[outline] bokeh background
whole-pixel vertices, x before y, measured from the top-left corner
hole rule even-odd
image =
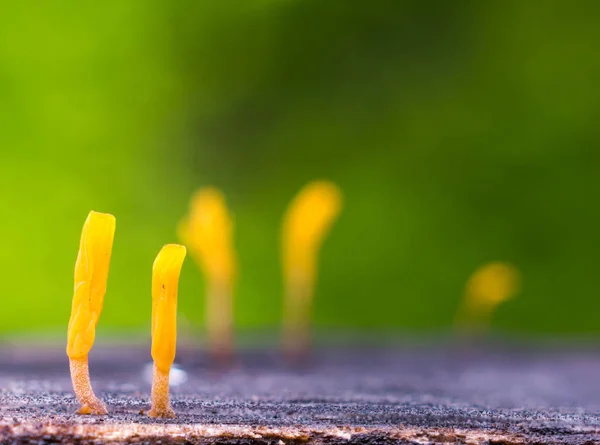
[[[523,293],[500,307],[493,319],[494,329],[519,335],[591,334],[599,331],[600,163],[600,1],[505,1],[295,0],[123,1],[83,2],[61,1],[0,2],[0,232],[2,236],[0,328],[1,334],[65,332],[69,315],[74,265],[81,227],[90,208],[116,214],[117,228],[108,292],[99,327],[102,333],[149,330],[151,265],[162,244],[176,241],[175,225],[187,210],[189,195],[198,187],[212,184],[224,190],[235,219],[240,268],[235,316],[238,329],[271,329],[280,323],[282,307],[278,240],[280,224],[287,203],[306,181],[325,177],[341,185],[346,205],[322,251],[314,321],[322,329],[437,331],[450,329],[468,277],[475,268],[490,260],[510,260],[522,270]],[[179,304],[182,327],[201,330],[204,322],[203,278],[190,259],[182,272]]]

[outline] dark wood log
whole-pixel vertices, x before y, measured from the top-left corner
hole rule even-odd
[[[291,367],[281,362],[279,354],[262,351],[241,352],[235,367],[225,370],[212,369],[204,352],[180,348],[177,361],[186,381],[172,388],[173,406],[178,415],[177,419],[161,420],[151,419],[144,414],[149,407],[149,350],[137,347],[95,348],[90,358],[92,382],[97,394],[108,404],[110,414],[100,417],[75,415],[78,405],[73,395],[68,372],[68,361],[62,349],[0,348],[0,444],[59,443],[97,444],[102,443],[151,443],[174,444],[225,443],[229,444],[354,443],[559,444],[600,444],[600,351],[570,346],[538,347],[495,346],[465,348],[450,344],[416,348],[330,348],[318,351],[300,367]]]

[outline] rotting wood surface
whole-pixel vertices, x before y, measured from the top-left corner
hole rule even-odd
[[[446,345],[442,347],[403,348],[331,349],[318,351],[311,361],[298,369],[281,364],[278,354],[261,351],[243,351],[234,367],[226,371],[211,369],[203,352],[180,348],[177,361],[188,379],[172,389],[173,406],[178,415],[177,419],[157,420],[144,415],[149,407],[148,351],[139,347],[97,348],[89,357],[93,388],[109,407],[109,415],[99,417],[75,415],[77,404],[70,385],[67,360],[64,352],[53,348],[35,351],[30,348],[0,348],[0,444],[49,443],[107,444],[146,443],[179,444],[221,443],[242,444],[351,443],[572,444],[600,444],[600,351],[570,348],[531,348],[500,347],[466,350]]]

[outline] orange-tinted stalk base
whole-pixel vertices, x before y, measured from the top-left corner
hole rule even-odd
[[[78,411],[79,414],[85,414],[103,415],[107,414],[107,409],[103,402],[96,397],[92,388],[89,375],[88,362],[87,357],[82,359],[70,359],[70,372],[74,391],[78,400],[82,405]]]
[[[165,373],[157,368],[155,364],[154,368],[152,388],[151,396],[152,400],[152,405],[151,409],[148,413],[149,417],[162,418],[175,418],[176,416],[174,410],[170,407],[169,392],[169,373]]]

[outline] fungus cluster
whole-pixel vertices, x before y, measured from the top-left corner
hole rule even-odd
[[[287,356],[296,356],[307,351],[309,339],[309,319],[317,272],[318,252],[325,236],[341,209],[341,193],[335,184],[325,181],[315,181],[303,188],[291,203],[284,218],[282,233],[282,259],[285,287],[284,346]],[[233,221],[222,193],[217,189],[208,187],[198,190],[192,197],[188,214],[178,226],[178,234],[205,276],[208,338],[211,356],[223,364],[228,363],[233,356],[233,296],[237,267],[233,238]],[[74,391],[81,406],[79,414],[107,414],[107,408],[94,394],[89,377],[88,354],[94,343],[95,331],[102,309],[105,295],[116,223],[114,215],[91,211],[87,218],[82,231],[75,271],[75,281],[71,317],[69,323],[67,348]],[[151,398],[152,406],[147,415],[154,417],[175,417],[169,401],[169,373],[175,357],[178,282],[186,251],[185,245],[168,244],[163,247],[154,261],[152,273],[152,343],[151,354],[154,362]]]
[[[88,216],[83,227],[75,269],[73,302],[68,330],[67,349],[74,392],[81,405],[78,413],[102,415],[107,413],[106,407],[95,395],[91,385],[88,366],[88,354],[94,343],[96,326],[102,310],[106,289],[116,222],[114,215],[91,211]],[[174,413],[169,404],[169,372],[175,356],[176,338],[177,291],[181,267],[187,250],[183,245],[169,244],[162,248],[153,264],[152,289],[152,356],[154,360],[154,371],[152,389],[152,408],[147,415],[154,417],[174,417]]]
[[[154,417],[175,417],[169,401],[169,376],[176,352],[177,294],[181,268],[188,248],[205,277],[208,339],[212,357],[222,364],[229,363],[233,355],[233,296],[237,267],[233,238],[233,219],[227,207],[223,193],[212,187],[198,190],[192,197],[188,214],[178,226],[178,234],[184,245],[170,244],[163,246],[152,265],[152,340],[151,355],[154,361],[151,397],[152,405],[148,415]],[[281,256],[284,286],[284,305],[283,338],[285,356],[294,361],[300,359],[308,352],[310,340],[309,329],[317,276],[319,252],[326,236],[342,209],[342,194],[336,185],[328,181],[314,181],[305,186],[291,202],[283,218],[281,237]],[[67,352],[74,392],[81,405],[79,414],[107,414],[106,406],[95,395],[89,378],[88,355],[94,343],[95,331],[103,306],[116,223],[113,215],[91,211],[83,227],[75,269],[73,302],[68,331]],[[495,262],[482,266],[468,280],[462,305],[457,315],[458,327],[485,329],[497,305],[512,297],[518,291],[520,278],[517,268],[508,263]]]

